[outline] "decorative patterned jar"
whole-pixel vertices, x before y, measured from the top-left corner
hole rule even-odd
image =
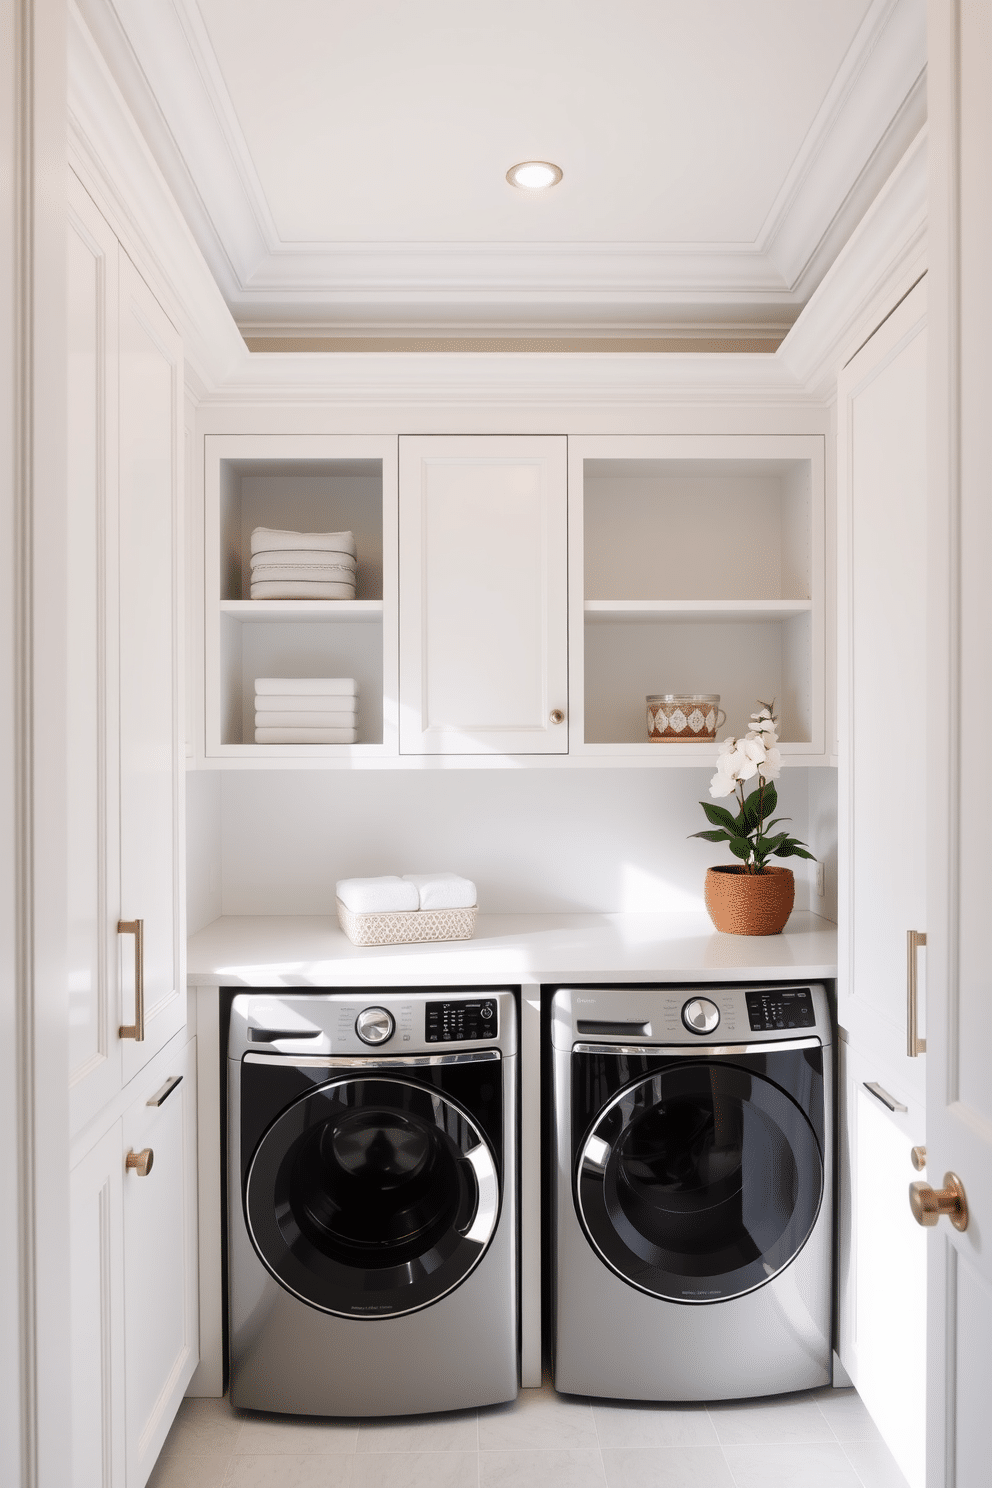
[[[726,721],[726,714],[719,706],[720,694],[670,694],[646,696],[648,737],[651,742],[675,741],[714,742],[717,729]]]

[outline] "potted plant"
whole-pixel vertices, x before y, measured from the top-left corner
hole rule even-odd
[[[700,803],[712,828],[691,835],[712,842],[727,842],[738,863],[708,868],[705,885],[705,904],[716,929],[732,934],[758,935],[781,933],[793,907],[795,888],[792,870],[771,865],[770,857],[815,859],[804,843],[775,827],[789,818],[773,818],[778,799],[774,781],[782,769],[773,704],[759,702],[758,710],[751,715],[749,732],[742,738],[724,739],[710,786],[711,798],[736,796],[739,806],[736,816],[727,808],[707,802]],[[757,786],[746,794],[745,783],[757,779]]]

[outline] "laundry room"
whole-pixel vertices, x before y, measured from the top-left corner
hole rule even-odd
[[[992,75],[979,0],[559,3],[243,6],[235,0],[2,0],[13,125],[0,146],[11,194],[0,334],[13,375],[1,555],[11,607],[6,665],[9,935],[0,1085],[7,1103],[0,1306],[15,1322],[0,1349],[0,1482],[21,1488],[412,1488],[827,1488],[984,1488],[992,1443],[985,1401],[992,1270],[981,1242],[992,1176],[984,930],[988,884],[975,787],[992,722],[984,602],[992,550],[984,477],[992,315],[985,289]]]

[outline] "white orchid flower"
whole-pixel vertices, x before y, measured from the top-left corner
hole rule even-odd
[[[771,781],[776,779],[780,776],[782,758],[780,750],[774,747],[765,749],[765,760],[761,770],[761,774],[765,781]]]
[[[711,797],[718,798],[734,795],[736,782],[733,776],[728,774],[722,774],[719,770],[712,778],[709,789]]]

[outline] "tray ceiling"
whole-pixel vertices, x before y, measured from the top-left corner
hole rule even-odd
[[[81,10],[177,199],[240,327],[249,336],[556,336],[765,335],[774,343],[790,324],[925,118],[925,0],[711,0],[694,6],[675,0],[501,0],[497,6],[473,0],[369,0],[360,6],[332,0],[182,0],[81,0]],[[526,157],[557,161],[565,179],[545,196],[530,197],[505,183],[506,168]]]

